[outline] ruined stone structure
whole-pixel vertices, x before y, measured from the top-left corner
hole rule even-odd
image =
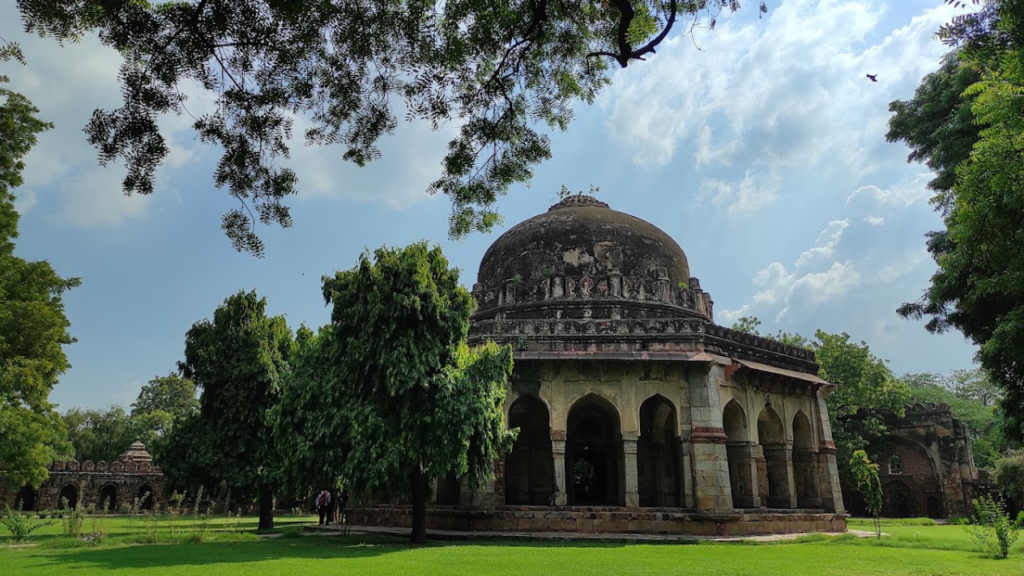
[[[825,398],[833,387],[819,378],[813,352],[718,326],[713,322],[713,300],[690,271],[686,255],[673,239],[650,223],[613,209],[589,196],[572,196],[507,231],[486,251],[472,292],[479,305],[472,318],[470,344],[491,340],[514,347],[515,366],[505,405],[507,426],[521,430],[514,447],[498,465],[494,483],[473,494],[451,477],[436,487],[436,505],[428,512],[428,527],[485,530],[561,530],[711,534],[740,534],[845,529],[845,517]],[[351,511],[350,522],[409,524],[408,508],[367,505]]]
[[[877,457],[884,496],[882,515],[888,517],[918,517],[945,518],[949,516],[966,516],[972,512],[971,503],[974,497],[984,491],[974,461],[969,432],[966,424],[955,418],[947,403],[906,406],[904,418],[893,418],[888,423],[888,434],[882,441],[871,447],[871,453]]]
[[[151,509],[161,493],[163,478],[162,469],[152,464],[152,457],[142,442],[135,442],[115,462],[69,461],[50,464],[48,479],[36,490],[29,486],[22,487],[10,486],[3,482],[0,473],[0,505],[7,505],[14,509],[20,504],[23,510],[55,510],[62,507],[62,499],[67,499],[69,507],[92,506],[101,511],[105,502],[109,511],[118,511],[139,497],[142,509]]]

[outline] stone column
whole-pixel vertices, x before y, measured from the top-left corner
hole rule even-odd
[[[724,378],[723,366],[716,364],[692,367],[688,377],[691,421],[692,425],[691,432],[694,478],[693,494],[696,509],[701,512],[723,511],[733,509],[726,446],[727,437],[723,427],[719,391],[719,386]]]
[[[735,441],[727,444],[731,486],[735,491],[732,495],[734,506],[738,508],[760,508],[763,501],[759,485],[758,459],[760,455],[759,446],[751,441]]]
[[[827,395],[834,389],[833,385],[819,387],[816,400],[818,408],[818,423],[820,434],[820,442],[818,456],[818,475],[820,486],[819,492],[823,509],[830,512],[844,513],[845,509],[841,492],[836,455],[836,450],[831,431],[826,402]]]
[[[680,506],[687,508],[695,508],[693,496],[693,483],[692,454],[690,442],[688,440],[680,438],[678,446],[680,471],[679,486],[678,484]]]
[[[623,432],[622,437],[623,455],[624,453],[625,506],[631,508],[639,508],[639,503],[637,459],[637,440],[638,434],[634,432]]]
[[[554,470],[555,490],[555,506],[564,506],[567,504],[566,481],[565,454],[566,435],[564,431],[554,431],[551,435]]]

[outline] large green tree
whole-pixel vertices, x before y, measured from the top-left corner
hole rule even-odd
[[[494,461],[511,447],[513,435],[505,430],[503,408],[506,382],[512,367],[511,349],[490,343],[472,350],[465,345],[474,300],[459,283],[459,270],[451,268],[439,248],[420,243],[402,249],[380,248],[372,256],[364,254],[356,268],[324,278],[324,298],[332,307],[331,325],[317,335],[304,334],[294,376],[286,389],[279,420],[293,467],[308,469],[316,481],[342,478],[349,489],[363,495],[391,496],[405,491],[411,499],[413,517],[412,536],[415,541],[425,540],[425,509],[428,488],[432,480],[453,472],[475,486],[492,475]]]
[[[920,301],[903,305],[898,312],[907,317],[928,317],[927,329],[936,333],[955,328],[980,347],[978,357],[982,366],[1004,391],[1002,405],[1005,424],[1003,431],[1011,440],[1024,440],[1024,252],[1021,248],[1024,220],[1024,103],[1020,96],[1024,88],[1024,0],[999,0],[985,3],[979,11],[960,17],[939,33],[958,48],[963,65],[971,68],[981,79],[964,91],[964,99],[973,99],[969,107],[981,131],[967,158],[952,166],[945,164],[956,159],[942,160],[945,168],[955,168],[950,207],[945,219],[946,231],[932,234],[928,246],[939,267]]]
[[[175,426],[170,435],[163,464],[171,485],[194,490],[200,485],[210,487],[224,484],[241,497],[257,497],[259,506],[259,530],[273,529],[273,507],[275,491],[281,483],[280,458],[273,431],[271,410],[279,401],[283,382],[289,371],[288,361],[293,345],[292,333],[283,316],[267,317],[266,300],[258,297],[254,291],[242,291],[229,297],[215,310],[213,318],[196,322],[186,335],[185,359],[181,364],[182,375],[192,381],[201,391],[199,412]]]
[[[62,294],[79,284],[78,278],[61,278],[46,261],[29,261],[14,255],[19,216],[15,208],[14,189],[22,184],[23,158],[35,144],[37,135],[52,126],[36,117],[38,110],[22,95],[6,88],[7,78],[0,75],[0,461],[9,484],[40,484],[47,476],[46,465],[67,450],[62,422],[48,398],[60,375],[70,367],[62,347],[75,341],[68,332],[70,324],[64,313]],[[0,50],[0,62],[13,54]]]
[[[397,127],[397,117],[459,127],[443,161],[441,175],[428,190],[447,194],[454,203],[450,224],[453,236],[491,228],[496,221],[495,203],[514,183],[529,182],[535,165],[551,156],[548,130],[564,130],[572,120],[575,102],[591,103],[616,69],[646,59],[672,33],[686,33],[698,15],[738,9],[741,0],[569,0],[451,0],[444,2],[417,0],[343,1],[337,0],[184,0],[169,2],[138,0],[16,0],[27,30],[63,41],[97,30],[102,41],[122,54],[123,106],[114,110],[96,110],[85,131],[98,150],[101,164],[120,159],[126,163],[125,193],[152,193],[156,169],[170,152],[157,124],[161,114],[187,114],[187,86],[199,86],[216,94],[215,110],[196,119],[195,128],[202,141],[223,147],[213,181],[242,204],[223,216],[222,226],[236,248],[260,254],[264,246],[253,230],[255,220],[289,226],[292,220],[284,199],[297,191],[298,177],[285,166],[295,114],[306,117],[311,125],[303,135],[308,145],[341,145],[344,159],[361,166],[380,156],[378,141]]]
[[[155,377],[142,387],[135,402],[131,406],[131,413],[133,417],[139,417],[147,414],[162,413],[168,415],[171,420],[187,418],[195,413],[199,407],[196,386],[192,381],[170,372],[168,375]]]
[[[95,461],[115,461],[139,437],[138,430],[129,413],[120,405],[113,405],[106,409],[87,409],[71,408],[63,416],[69,440],[74,451],[74,458],[80,461],[90,460]]]

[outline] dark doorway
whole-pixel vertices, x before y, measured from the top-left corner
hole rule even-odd
[[[117,487],[112,484],[108,484],[101,489],[100,495],[100,499],[97,505],[99,510],[103,510],[109,512],[116,512],[117,510],[118,503],[117,499],[118,495]]]
[[[140,510],[153,510],[155,495],[152,486],[148,485],[143,485],[138,490],[136,494],[139,503],[138,505]]]
[[[678,439],[675,408],[668,400],[658,394],[643,402],[640,409],[640,435],[638,441],[637,460],[640,507],[678,507],[680,479]]]
[[[621,490],[620,470],[623,470],[620,426],[617,411],[608,401],[595,395],[589,395],[575,403],[570,411],[567,424],[566,459],[567,476],[571,479],[568,497],[570,505],[622,505],[624,500]]]
[[[460,500],[461,486],[458,478],[453,471],[449,471],[445,476],[438,481],[436,500],[437,505],[458,505]]]
[[[61,488],[59,500],[60,504],[59,505],[60,508],[68,508],[73,509],[78,507],[79,491],[76,486],[69,484]]]
[[[736,400],[730,400],[723,410],[723,425],[727,438],[727,454],[730,477],[730,484],[734,508],[754,508],[758,506],[754,496],[754,488],[757,484],[756,471],[756,460],[757,456],[756,445],[751,441],[747,423],[747,417],[743,409]]]
[[[772,408],[766,406],[758,416],[758,440],[761,445],[766,465],[767,479],[767,508],[792,508],[789,465],[786,455],[785,433],[781,419]]]
[[[926,501],[928,517],[935,519],[944,518],[943,507],[941,501],[935,496],[929,496]]]
[[[798,411],[793,420],[793,458],[794,478],[798,508],[809,509],[821,508],[817,460],[818,454],[814,450],[813,434],[809,420],[803,411]]]
[[[908,518],[915,516],[915,509],[910,491],[906,486],[899,484],[894,484],[889,486],[889,516],[896,518]]]
[[[36,492],[31,486],[25,486],[17,492],[15,499],[15,508],[24,511],[31,511],[35,510],[37,497]]]
[[[505,499],[507,504],[516,505],[547,505],[556,489],[554,478],[554,467],[548,409],[540,399],[532,396],[524,396],[515,401],[509,410],[509,429],[519,429],[518,436],[511,452],[507,454],[505,464]]]

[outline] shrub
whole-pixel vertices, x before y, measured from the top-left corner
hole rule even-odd
[[[17,510],[12,510],[6,506],[4,510],[0,515],[0,522],[11,532],[13,539],[17,544],[27,539],[32,532],[40,528],[54,524],[57,520],[46,520],[42,522],[31,522],[31,514],[22,512],[20,504]]]
[[[64,509],[61,515],[61,519],[65,536],[76,539],[82,534],[85,517],[85,512],[82,506],[70,509],[68,499],[62,498],[61,502]]]
[[[1018,538],[1018,531],[1024,520],[1024,511],[1015,519],[1011,519],[1006,512],[1002,502],[994,499],[988,494],[974,500],[975,513],[971,525],[966,526],[971,535],[981,544],[997,553],[1000,558],[1007,558],[1010,548]]]

